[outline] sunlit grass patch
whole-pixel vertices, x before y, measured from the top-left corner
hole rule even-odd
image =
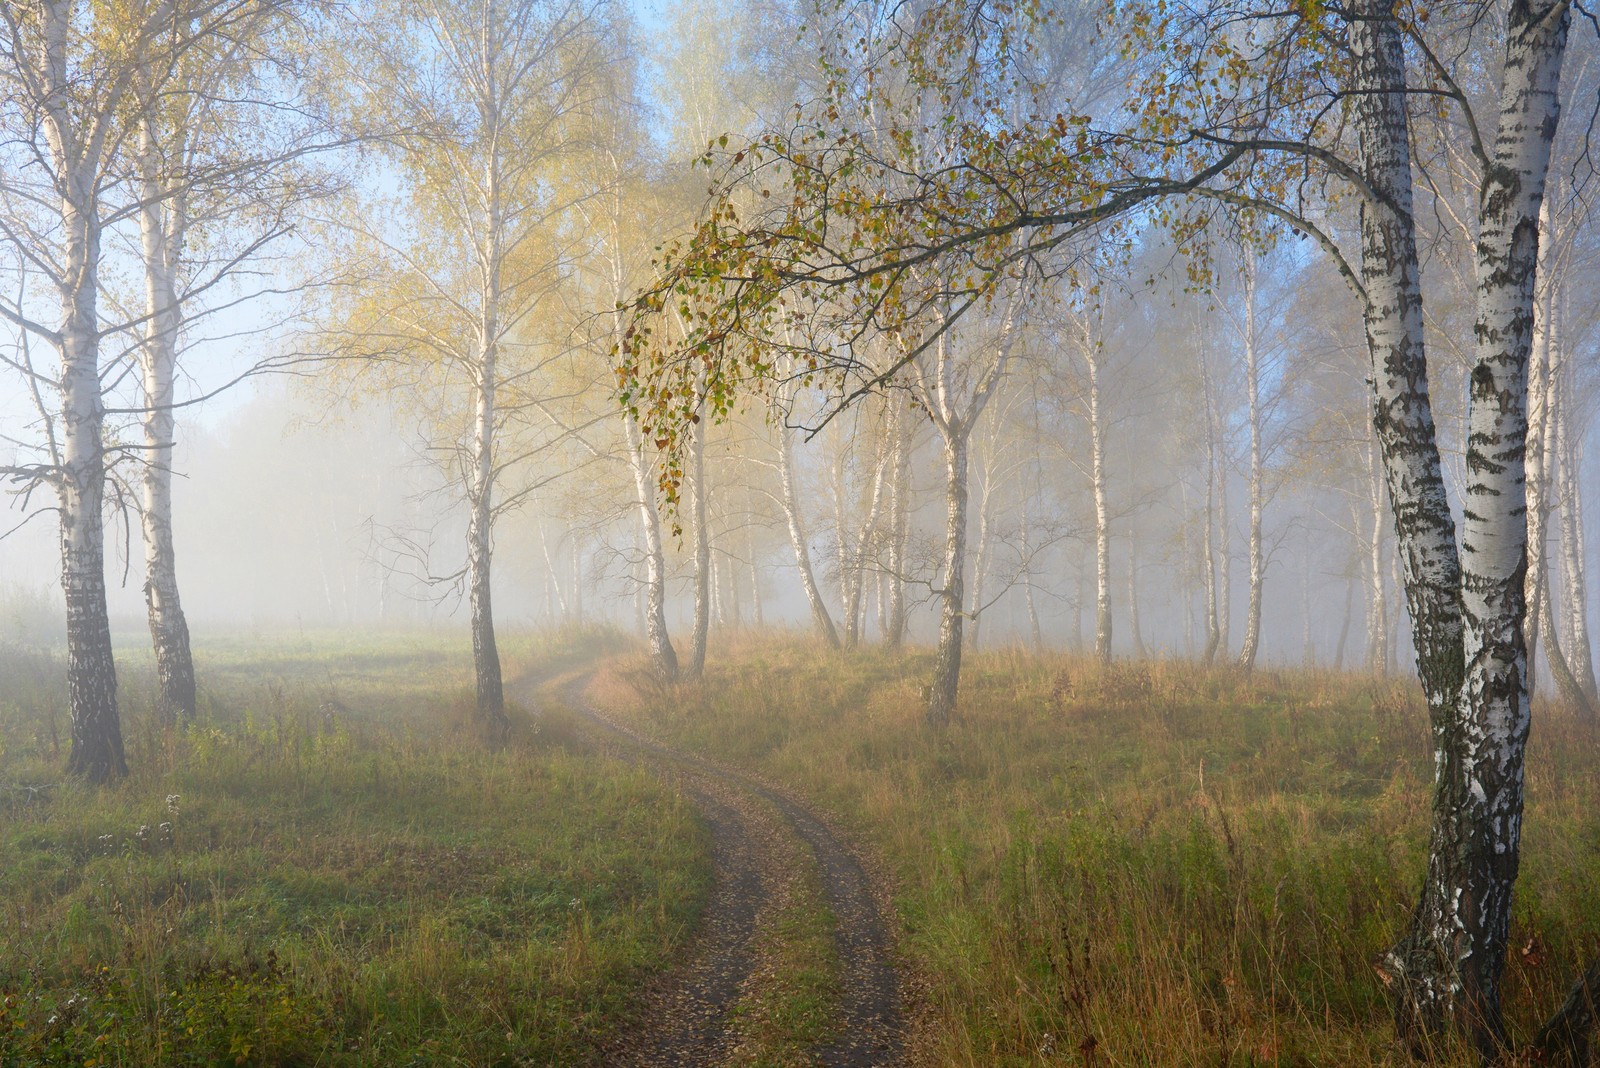
[[[257,642],[201,647],[196,655],[209,695],[200,722],[173,738],[131,715],[129,780],[99,791],[64,781],[40,707],[50,686],[0,695],[0,784],[0,1065],[561,1064],[595,1062],[643,973],[662,967],[694,918],[709,879],[702,831],[687,804],[642,771],[588,750],[556,713],[523,722],[507,747],[489,751],[459,726],[469,710],[470,652],[413,636],[323,645],[297,637],[283,647]],[[577,636],[508,655],[508,666],[559,666],[577,656]]]

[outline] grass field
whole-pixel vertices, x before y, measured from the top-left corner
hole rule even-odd
[[[689,806],[649,775],[592,751],[557,710],[495,752],[485,749],[470,728],[470,654],[461,642],[429,637],[298,636],[220,640],[195,648],[204,693],[201,721],[180,737],[163,736],[149,720],[149,669],[135,661],[120,669],[131,777],[102,791],[61,781],[67,735],[62,662],[34,652],[0,655],[0,1065],[533,1065],[601,1063],[600,1044],[623,1019],[630,992],[678,948],[707,891],[706,842]],[[557,670],[593,654],[593,634],[507,641],[507,673]]]
[[[0,1065],[599,1065],[646,977],[673,962],[708,892],[707,835],[684,799],[654,776],[599,752],[560,708],[540,709],[500,751],[485,749],[472,729],[468,654],[443,637],[306,635],[217,640],[196,648],[205,688],[201,722],[174,738],[151,724],[148,666],[132,661],[121,671],[132,776],[98,792],[62,780],[66,735],[61,661],[42,653],[0,652]],[[746,638],[723,648],[702,685],[656,688],[628,646],[607,635],[567,633],[507,642],[508,676],[557,673],[608,656],[592,696],[646,733],[778,782],[835,819],[894,884],[900,949],[914,981],[918,1062],[933,1065],[1401,1065],[1375,960],[1403,926],[1421,873],[1431,771],[1424,715],[1412,685],[1312,672],[1207,670],[1176,663],[1096,665],[1069,657],[993,651],[968,660],[960,721],[938,734],[920,723],[927,654],[835,653],[794,638]],[[1525,1037],[1600,947],[1600,738],[1555,710],[1536,706],[1522,870],[1507,988],[1513,1031]],[[827,1033],[833,968],[826,911],[800,855],[759,949],[761,979],[735,1016],[743,1064],[800,1064]]]
[[[920,690],[931,668],[927,655],[833,654],[818,645],[751,639],[722,654],[700,688],[654,689],[637,666],[622,662],[604,691],[642,730],[792,786],[833,814],[886,863],[897,890],[903,951],[927,984],[922,1059],[937,1065],[1367,1065],[1412,1063],[1393,1047],[1384,985],[1372,964],[1402,929],[1422,872],[1431,770],[1425,716],[1414,686],[1312,672],[1259,671],[1252,677],[1172,663],[1120,664],[1103,672],[1086,660],[1000,651],[972,657],[964,677],[961,721],[940,735],[921,727]],[[1600,947],[1600,739],[1555,711],[1537,707],[1507,1005],[1516,1034],[1526,1036]]]

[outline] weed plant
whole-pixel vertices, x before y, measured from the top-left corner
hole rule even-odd
[[[196,648],[204,694],[201,719],[184,731],[162,731],[148,718],[150,680],[138,665],[123,667],[130,778],[98,790],[62,780],[66,732],[60,657],[10,649],[0,659],[0,1067],[67,1065],[530,1065],[604,1063],[603,1047],[641,977],[663,966],[690,926],[707,888],[706,843],[690,808],[646,774],[591,750],[560,714],[523,715],[509,745],[491,751],[471,731],[470,659],[460,644],[420,635],[385,637],[297,636],[280,640],[238,638]],[[555,669],[615,640],[573,633],[508,641],[509,675]]]
[[[1422,874],[1432,774],[1426,716],[1415,684],[1314,671],[1205,669],[1181,662],[1117,663],[1104,671],[1087,659],[1002,650],[969,657],[957,721],[941,733],[923,726],[921,689],[932,668],[929,654],[833,653],[816,644],[746,639],[725,654],[699,687],[651,688],[641,670],[617,669],[639,685],[630,714],[643,729],[806,792],[888,862],[903,925],[900,947],[927,982],[922,1060],[937,1065],[1399,1065],[1413,1063],[1393,1046],[1385,984],[1374,963],[1404,928]],[[1600,786],[1594,757],[1600,737],[1559,709],[1537,704],[1530,752],[1524,846],[1506,994],[1514,1034],[1528,1036],[1600,948]]]

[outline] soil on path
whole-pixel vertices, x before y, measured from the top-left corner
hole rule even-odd
[[[560,701],[625,754],[677,779],[704,816],[712,838],[713,890],[686,959],[646,990],[643,1020],[609,1052],[608,1063],[633,1066],[700,1066],[739,1062],[733,1014],[752,983],[760,981],[754,944],[793,881],[797,852],[809,852],[833,917],[840,1011],[832,1039],[811,1051],[811,1061],[826,1068],[873,1068],[904,1063],[905,1045],[899,978],[889,956],[889,938],[883,910],[862,864],[823,819],[791,797],[744,774],[648,739],[603,715],[584,695],[591,675],[580,675],[559,685]],[[783,847],[785,838],[804,843],[805,851]]]

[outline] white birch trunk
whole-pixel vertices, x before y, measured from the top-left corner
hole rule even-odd
[[[1255,307],[1255,264],[1253,256],[1248,256],[1243,271],[1245,310],[1244,347],[1245,351],[1248,430],[1249,434],[1248,481],[1249,506],[1248,547],[1248,589],[1245,633],[1236,665],[1247,674],[1253,669],[1260,641],[1261,615],[1265,566],[1262,537],[1263,512],[1265,495],[1262,456],[1262,435],[1260,393],[1260,366]]]
[[[1600,699],[1593,661],[1589,626],[1582,521],[1582,481],[1578,476],[1582,453],[1569,438],[1570,365],[1564,357],[1558,382],[1562,385],[1555,413],[1557,424],[1556,456],[1558,460],[1561,504],[1559,537],[1562,558],[1563,600],[1568,627],[1569,664],[1573,677],[1589,702],[1591,718]]]
[[[1020,546],[1024,563],[1022,575],[1023,589],[1032,647],[1036,653],[1043,651],[1044,645],[1041,622],[1036,603],[1034,587],[1032,549],[1030,542],[1031,532],[1031,495],[1025,495],[1022,504],[1020,532]]]
[[[1085,348],[1087,366],[1089,426],[1091,439],[1091,482],[1095,513],[1096,557],[1096,601],[1095,656],[1103,664],[1109,664],[1112,658],[1111,523],[1108,492],[1105,449],[1106,439],[1100,381],[1100,357],[1094,340],[1087,337]]]
[[[934,350],[936,363],[930,374],[917,367],[923,402],[943,441],[946,472],[946,537],[942,584],[937,592],[941,610],[939,640],[926,717],[930,727],[943,727],[955,717],[963,646],[963,623],[968,614],[965,599],[964,569],[967,546],[969,447],[971,431],[1006,373],[1014,337],[1015,316],[1022,298],[1020,290],[1011,300],[1000,325],[1000,337],[992,359],[965,397],[959,397],[955,364],[948,334],[941,337]]]
[[[1532,336],[1540,206],[1559,107],[1558,86],[1569,18],[1565,4],[1510,6],[1498,128],[1479,192],[1476,348],[1470,380],[1465,500],[1458,557],[1427,395],[1411,191],[1402,34],[1393,10],[1374,0],[1362,0],[1350,25],[1358,99],[1354,105],[1365,177],[1383,200],[1364,202],[1362,270],[1376,418],[1395,515],[1418,664],[1433,726],[1436,774],[1428,868],[1410,929],[1389,957],[1399,1033],[1418,1050],[1446,1028],[1470,1036],[1485,1059],[1498,1058],[1505,1041],[1500,992],[1519,851],[1528,714],[1523,624],[1528,545],[1526,508],[1527,376]]]
[[[942,582],[938,592],[940,608],[940,628],[935,668],[930,688],[927,721],[936,728],[948,724],[955,714],[962,657],[964,610],[964,568],[968,499],[968,427],[958,422],[941,424],[946,474],[946,527]]]
[[[1385,494],[1381,456],[1373,441],[1368,441],[1370,479],[1369,496],[1371,506],[1370,529],[1366,555],[1367,609],[1367,645],[1366,662],[1369,673],[1381,677],[1387,675],[1390,643],[1388,628],[1389,614],[1386,593],[1386,562],[1384,548],[1388,519],[1384,503]]]
[[[61,205],[67,269],[59,284],[64,319],[60,327],[62,474],[58,485],[62,564],[61,581],[67,607],[68,693],[72,740],[67,770],[95,784],[126,775],[127,770],[116,698],[116,680],[108,618],[104,569],[103,497],[106,473],[103,438],[104,414],[98,360],[97,283],[100,245],[93,172],[85,165],[68,172],[68,188]]]
[[[147,117],[142,123],[140,151],[141,191],[140,226],[146,288],[146,326],[141,358],[146,409],[142,420],[145,452],[141,483],[141,517],[145,547],[146,577],[144,587],[157,676],[157,716],[168,726],[191,722],[196,714],[196,685],[188,629],[177,585],[172,513],[172,465],[175,433],[174,394],[177,343],[182,320],[176,273],[183,243],[182,197],[165,188],[153,120]],[[181,141],[174,154],[182,157]]]
[[[909,470],[911,433],[911,419],[904,400],[897,396],[893,402],[896,407],[894,442],[891,454],[890,509],[888,540],[885,552],[886,559],[888,604],[885,614],[884,645],[890,649],[899,649],[903,643],[907,624],[904,579],[909,524],[910,502]]]
[[[1218,584],[1215,537],[1217,522],[1217,477],[1218,459],[1216,410],[1207,355],[1202,348],[1202,391],[1205,410],[1206,462],[1206,492],[1202,544],[1202,575],[1205,598],[1206,641],[1203,662],[1208,666],[1213,664],[1223,643],[1222,607]]]
[[[59,194],[63,269],[55,278],[62,319],[56,340],[61,359],[60,400],[60,469],[56,481],[60,520],[61,582],[66,602],[68,696],[72,738],[67,771],[95,784],[126,775],[126,763],[117,705],[115,672],[109,628],[104,569],[103,497],[106,473],[99,354],[98,292],[101,245],[98,182],[111,113],[105,110],[93,123],[74,109],[77,74],[70,61],[76,5],[65,0],[40,4],[42,35],[37,66],[29,75],[36,80],[40,124],[47,142]]]
[[[972,573],[973,587],[971,622],[967,635],[970,650],[976,651],[979,647],[981,636],[982,612],[985,605],[985,578],[989,565],[993,517],[994,444],[991,440],[985,452],[985,459],[982,472],[978,538]]]
[[[494,624],[491,586],[494,429],[496,392],[496,321],[491,300],[485,317],[477,375],[470,482],[467,569],[478,715],[494,740],[502,740],[510,722],[505,714],[502,676]]]
[[[669,684],[678,681],[679,661],[670,634],[666,613],[667,597],[667,569],[657,495],[658,486],[648,459],[644,437],[636,419],[625,409],[621,415],[645,555],[645,572],[640,603],[642,622],[652,669],[658,680]],[[612,316],[613,342],[620,345],[626,333],[625,318],[621,306],[628,292],[628,283],[624,268],[621,199],[622,182],[617,181],[618,194],[608,221],[611,240],[611,296],[616,307]]]
[[[1231,457],[1220,411],[1220,399],[1213,392],[1213,420],[1216,427],[1217,517],[1217,586],[1218,590],[1217,621],[1219,640],[1217,653],[1224,662],[1228,661],[1231,642],[1232,566],[1232,534],[1230,500]]]
[[[710,625],[711,544],[708,523],[708,491],[704,453],[706,423],[702,421],[694,427],[690,456],[692,543],[694,567],[694,605],[688,664],[684,673],[689,680],[697,680],[703,677]]]
[[[1135,532],[1130,529],[1128,540],[1128,555],[1127,588],[1129,612],[1128,617],[1129,631],[1136,657],[1143,659],[1148,657],[1148,652],[1143,639],[1139,613],[1137,584],[1138,562]]]
[[[817,583],[812,565],[807,536],[797,500],[790,431],[780,418],[778,430],[778,442],[781,497],[792,545],[806,598],[817,630],[832,649],[840,648],[839,636]]]

